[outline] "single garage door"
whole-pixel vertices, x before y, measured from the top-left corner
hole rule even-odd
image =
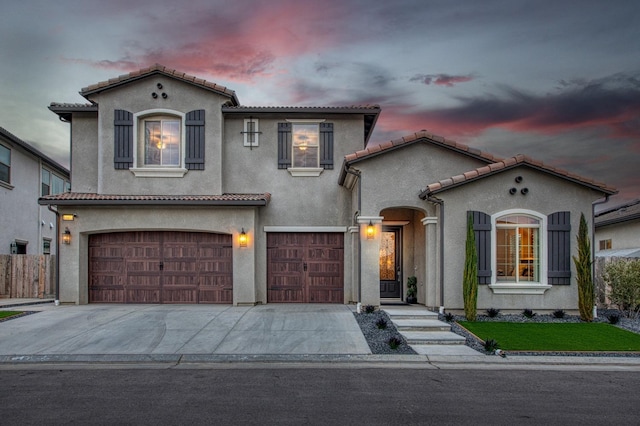
[[[267,233],[267,301],[273,303],[289,302],[298,303],[344,303],[344,235],[340,233]]]
[[[96,303],[232,303],[232,235],[207,233],[156,231],[142,231],[99,234],[89,236],[89,301]]]

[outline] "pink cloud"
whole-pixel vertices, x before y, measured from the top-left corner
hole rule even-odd
[[[452,87],[456,84],[461,83],[468,82],[473,80],[473,76],[469,75],[465,76],[460,76],[445,74],[418,74],[410,79],[410,81],[419,81],[426,85],[432,84],[449,87]]]

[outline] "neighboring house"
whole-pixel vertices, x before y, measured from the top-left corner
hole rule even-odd
[[[634,201],[605,210],[598,213],[595,218],[595,244],[596,256],[609,257],[640,257],[640,200],[634,200]]]
[[[418,301],[426,306],[463,309],[461,292],[467,215],[471,214],[475,223],[480,262],[479,309],[578,309],[575,270],[569,256],[576,254],[575,239],[581,212],[591,218],[593,201],[615,193],[615,189],[520,156],[504,160],[425,132],[373,146],[366,146],[380,112],[379,106],[319,107],[243,107],[230,89],[158,65],[81,89],[89,104],[51,104],[50,109],[71,125],[73,192],[41,198],[40,203],[55,205],[61,213],[75,216],[62,226],[69,229],[71,241],[61,249],[61,301],[69,303],[109,302],[124,303],[353,303],[378,305],[384,300],[404,300],[406,278],[418,277]]]
[[[70,189],[70,173],[67,169],[0,126],[0,254],[27,254],[31,255],[48,254],[55,254],[56,246],[56,215],[46,207],[38,204],[39,197],[54,194],[60,194]]]

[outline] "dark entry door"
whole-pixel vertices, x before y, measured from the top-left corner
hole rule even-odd
[[[383,226],[381,238],[379,263],[380,267],[380,298],[401,298],[402,281],[401,272],[401,249],[402,245],[401,238],[402,238],[401,227]]]

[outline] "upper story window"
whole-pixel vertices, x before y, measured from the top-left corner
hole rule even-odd
[[[0,144],[0,181],[5,183],[10,184],[11,154],[10,149]]]
[[[184,114],[177,111],[163,110],[145,110],[136,114],[123,110],[114,110],[114,168],[118,170],[130,170],[136,177],[182,177],[190,170],[204,170],[205,164],[205,110],[195,110]]]
[[[41,172],[42,179],[41,182],[41,196],[52,195],[56,195],[70,190],[70,183],[62,178],[54,174],[48,170],[43,168]]]
[[[140,129],[145,134],[140,138],[143,143],[143,155],[139,156],[144,160],[142,166],[170,166],[177,167],[181,165],[181,121],[179,118],[167,116],[156,116],[148,118],[142,119]]]
[[[319,176],[325,169],[333,169],[333,156],[334,140],[333,123],[326,123],[324,119],[315,120],[298,119],[278,124],[278,169],[287,169],[292,176]]]
[[[496,218],[496,256],[497,282],[534,283],[540,282],[541,270],[540,245],[541,247],[540,235],[541,221],[537,218],[526,215],[509,215]]]
[[[243,135],[244,139],[243,146],[250,147],[255,147],[259,146],[259,136],[261,132],[259,130],[259,120],[255,118],[250,117],[249,119],[244,119]]]
[[[606,239],[604,240],[599,240],[599,250],[605,250],[612,249],[612,240],[610,239]]]

